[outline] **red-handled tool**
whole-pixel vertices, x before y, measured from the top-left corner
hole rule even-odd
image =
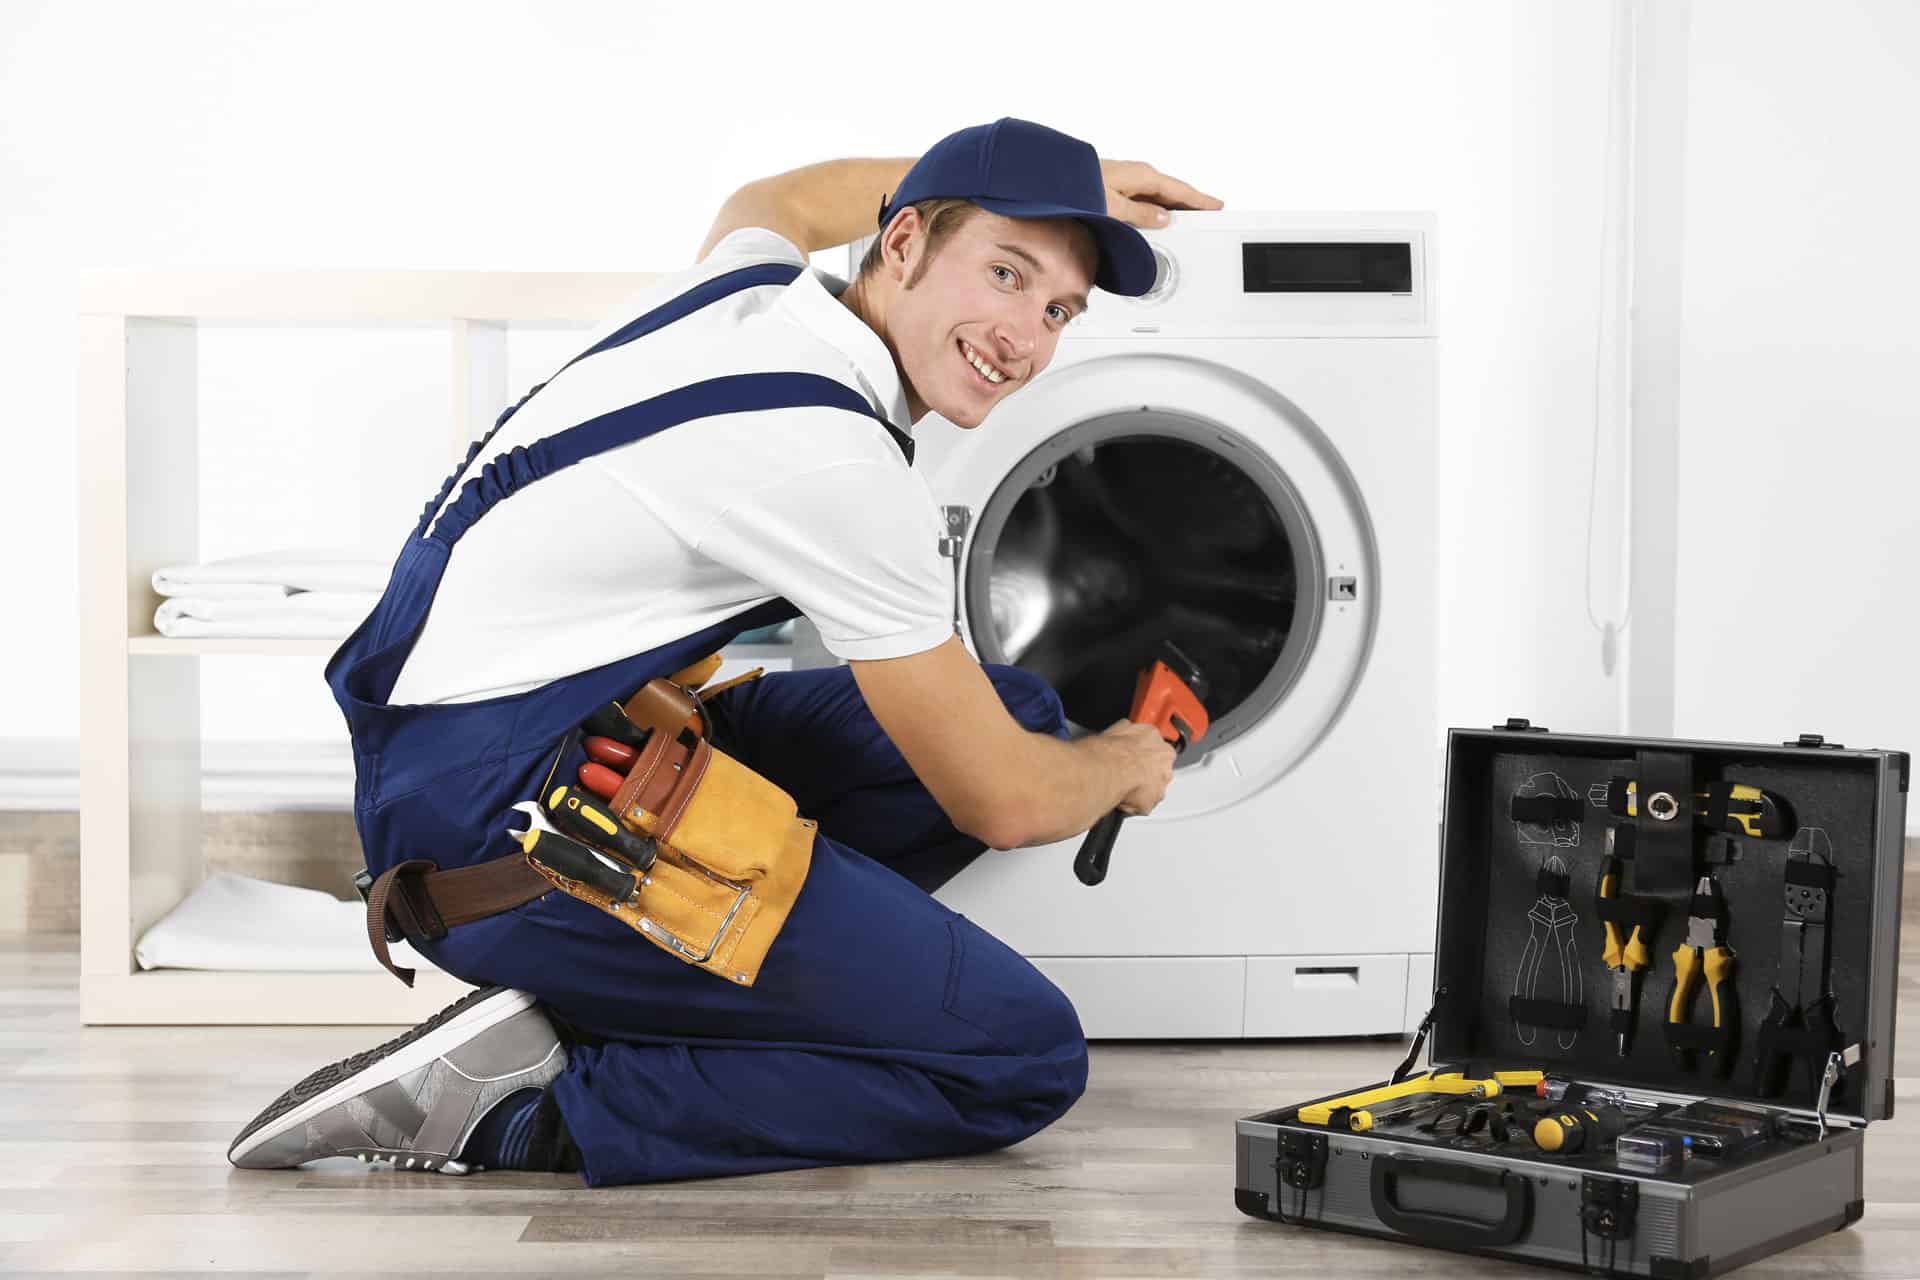
[[[1210,721],[1202,702],[1208,686],[1197,665],[1169,641],[1161,645],[1161,656],[1138,675],[1129,720],[1154,726],[1181,754],[1206,734]],[[1074,871],[1082,883],[1091,886],[1101,883],[1106,876],[1112,848],[1125,813],[1116,808],[1090,829],[1075,860]]]

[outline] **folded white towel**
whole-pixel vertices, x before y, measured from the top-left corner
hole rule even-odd
[[[205,598],[198,594],[165,598],[155,612],[155,630],[165,637],[346,637],[372,610],[381,598],[377,592],[302,591],[289,595],[264,599],[243,598],[239,599]]]
[[[365,907],[356,901],[343,901],[323,892],[217,872],[145,933],[134,948],[139,967],[292,972],[381,971],[367,943]],[[432,967],[403,942],[389,948],[396,964],[405,967]]]
[[[227,558],[200,564],[167,566],[153,573],[153,589],[162,596],[197,594],[195,588],[207,585],[244,585],[278,587],[286,591],[384,591],[391,567],[392,555],[361,547],[286,549]]]

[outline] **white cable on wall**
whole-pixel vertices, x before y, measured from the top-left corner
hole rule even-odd
[[[1637,145],[1637,38],[1642,0],[1613,0],[1610,6],[1610,48],[1603,170],[1599,297],[1596,322],[1589,499],[1587,519],[1584,604],[1589,622],[1601,636],[1602,671],[1611,676],[1617,665],[1619,636],[1630,626],[1632,610],[1631,565],[1632,380],[1634,204]],[[1595,523],[1599,492],[1601,444],[1604,427],[1615,429],[1620,457],[1620,516],[1613,552],[1623,605],[1616,611],[1611,602],[1597,610],[1594,601]]]

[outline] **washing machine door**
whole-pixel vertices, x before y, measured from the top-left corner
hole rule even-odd
[[[1327,436],[1275,388],[1222,365],[1172,354],[1111,355],[1057,368],[951,447],[930,483],[942,503],[967,509],[969,524],[957,566],[956,600],[962,637],[982,661],[1011,663],[1046,677],[1058,691],[1076,732],[1096,732],[1127,716],[1138,673],[1171,641],[1202,670],[1211,730],[1183,759],[1157,817],[1182,817],[1226,807],[1257,792],[1300,762],[1330,730],[1363,674],[1376,623],[1377,551],[1360,493]]]

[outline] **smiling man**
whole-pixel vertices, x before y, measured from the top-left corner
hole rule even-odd
[[[367,858],[370,940],[384,964],[389,932],[481,991],[395,1040],[309,1075],[243,1128],[228,1154],[242,1168],[283,1168],[342,1154],[419,1170],[576,1169],[596,1185],[981,1151],[1026,1138],[1067,1111],[1086,1085],[1086,1046],[1072,1005],[1027,962],[929,894],[983,851],[1049,843],[1083,832],[1111,809],[1150,813],[1169,786],[1174,752],[1150,727],[1124,722],[1072,740],[1056,693],[1017,667],[982,668],[953,632],[952,578],[938,555],[939,511],[913,463],[912,427],[931,412],[970,429],[1043,372],[1093,288],[1138,295],[1154,283],[1154,256],[1136,227],[1219,202],[1140,163],[1102,163],[1088,144],[1030,122],[1008,119],[948,136],[918,161],[842,160],[748,184],[725,203],[695,265],[612,316],[583,353],[506,414],[426,510],[379,605],[326,669],[355,741],[357,822]],[[624,861],[634,842],[605,841],[556,878],[534,867],[567,836],[520,830],[563,784],[632,812],[654,772],[609,770],[644,744],[686,814],[713,777],[771,782],[799,807],[776,843],[754,848],[744,809],[716,802],[722,825],[737,818],[725,867],[674,828],[653,863]],[[637,927],[631,912],[668,912],[675,884],[710,872],[751,886],[757,959],[716,961],[718,939],[744,956],[730,907],[707,954]],[[701,689],[709,655],[743,632],[804,612],[845,665]],[[874,245],[850,285],[810,271],[806,253],[855,240],[887,192]],[[644,734],[608,701],[640,716],[638,691],[668,700]],[[581,877],[632,887],[633,901],[583,892]],[[662,768],[663,750],[696,752],[678,782]]]

